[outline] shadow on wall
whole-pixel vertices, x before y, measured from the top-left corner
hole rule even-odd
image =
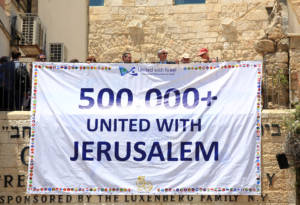
[[[143,26],[142,22],[135,20],[133,20],[133,21],[129,23],[128,28],[130,37],[134,45],[139,45],[144,43],[144,33]]]

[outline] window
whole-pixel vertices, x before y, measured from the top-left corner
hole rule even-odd
[[[175,5],[180,4],[196,4],[205,3],[205,0],[175,0]]]
[[[104,0],[90,0],[90,6],[103,6],[104,4]]]

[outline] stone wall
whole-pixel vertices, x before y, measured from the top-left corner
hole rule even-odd
[[[192,56],[192,61],[200,61],[196,54],[200,48],[205,47],[209,49],[211,57],[218,57],[219,61],[244,60],[262,60],[262,56],[255,51],[254,46],[254,42],[266,34],[264,30],[268,24],[268,15],[266,7],[274,4],[274,0],[206,0],[206,4],[196,4],[174,5],[173,0],[110,0],[105,2],[104,6],[89,7],[89,55],[95,56],[99,62],[120,62],[122,53],[129,50],[133,55],[133,61],[144,62],[157,62],[157,49],[166,48],[169,52],[168,60],[173,60],[178,59],[184,53],[188,53]]]
[[[262,114],[262,125],[263,129],[262,142],[262,196],[207,196],[203,195],[189,196],[184,195],[164,196],[137,196],[133,195],[121,196],[115,196],[111,195],[105,196],[85,196],[41,195],[25,195],[27,176],[28,146],[30,135],[29,119],[30,117],[30,112],[0,112],[0,204],[100,204],[160,204],[215,204],[213,203],[224,204],[232,203],[239,204],[251,204],[280,205],[285,204],[296,205],[295,184],[295,172],[292,168],[284,170],[279,169],[275,155],[284,151],[284,145],[286,133],[286,129],[283,122],[284,117],[288,117],[291,111],[287,110],[264,110]]]
[[[265,35],[254,45],[257,52],[263,54],[264,64],[264,103],[264,107],[273,108],[293,106],[299,104],[300,92],[300,57],[300,33],[288,33],[288,20],[289,14],[287,13],[295,11],[298,22],[300,14],[296,12],[300,9],[299,2],[292,0],[290,2],[290,11],[287,9],[287,1],[283,1],[275,0],[272,10],[269,16],[269,24],[265,29]]]
[[[289,64],[290,62],[290,69],[291,77],[290,75],[291,83],[291,102],[294,104],[300,103],[300,35],[296,37],[290,37],[290,52],[289,50],[290,55],[290,59]]]
[[[199,48],[205,47],[209,49],[211,57],[216,58],[220,61],[245,60],[264,60],[264,74],[263,87],[265,108],[286,108],[299,102],[300,94],[299,87],[299,37],[291,38],[287,35],[288,25],[288,16],[287,0],[247,0],[206,0],[205,4],[174,5],[173,0],[112,0],[105,2],[104,6],[89,7],[89,55],[95,56],[99,62],[121,62],[121,53],[126,52],[132,52],[134,62],[158,62],[157,49],[166,48],[169,52],[168,60],[175,60],[180,59],[183,53],[189,53],[193,62],[199,62],[200,58],[196,55]],[[300,9],[299,3],[295,0],[291,5],[296,12]]]
[[[287,34],[287,27],[288,11],[286,2],[277,0],[275,0],[274,4],[270,13],[269,20],[269,25],[265,29],[265,35],[255,44],[255,48],[257,52],[263,54],[264,64],[264,79],[263,83],[264,91],[264,107],[272,108],[285,107],[289,107],[289,40]]]

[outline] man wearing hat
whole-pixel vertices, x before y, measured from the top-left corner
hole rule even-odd
[[[185,53],[182,55],[181,63],[185,64],[190,63],[190,58],[189,54]]]
[[[208,49],[206,48],[202,48],[199,50],[198,57],[199,55],[202,59],[201,61],[205,63],[217,62],[216,59],[211,59],[208,54]]]
[[[167,57],[168,53],[166,49],[161,49],[159,50],[158,51],[158,58],[161,60],[157,63],[162,64],[176,64],[175,62],[171,61],[167,61]]]
[[[38,54],[37,61],[44,62],[47,60],[45,55],[44,54],[40,54],[39,56]]]

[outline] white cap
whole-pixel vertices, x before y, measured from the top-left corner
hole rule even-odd
[[[188,53],[184,53],[182,56],[182,58],[189,59],[190,57]]]

